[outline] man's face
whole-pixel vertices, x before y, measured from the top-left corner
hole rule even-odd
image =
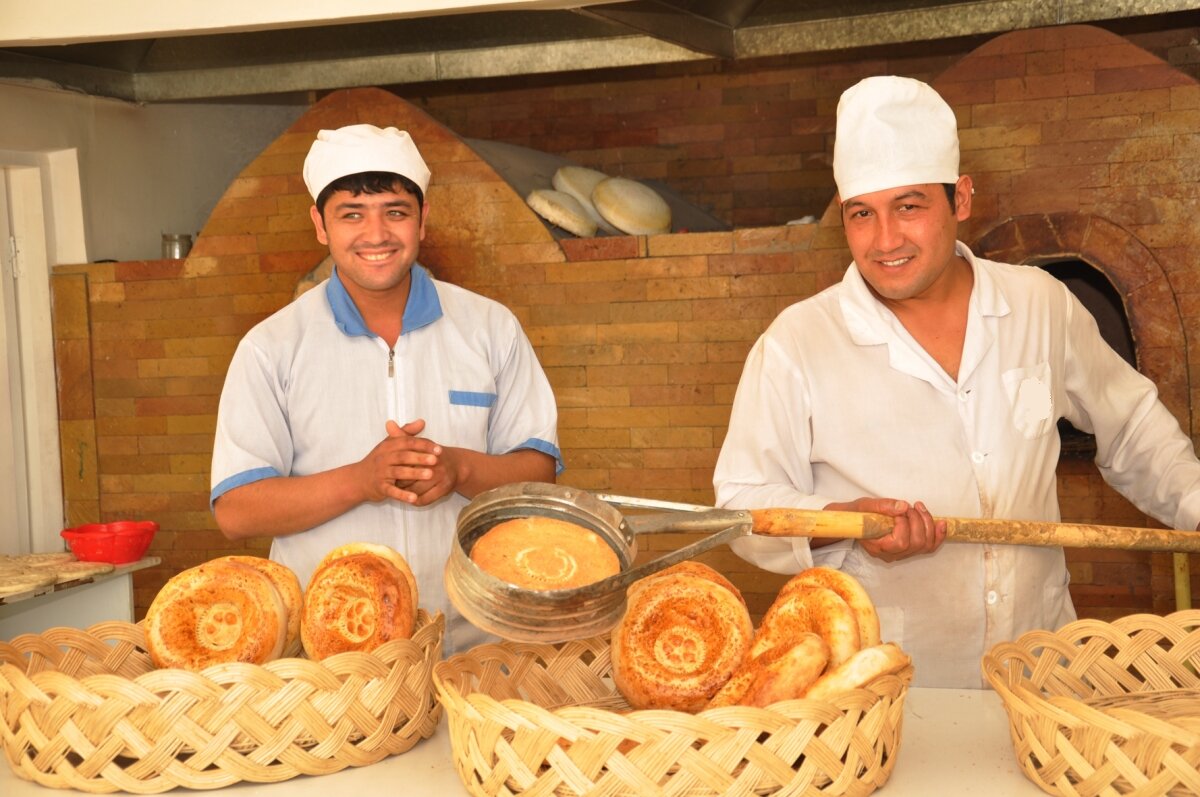
[[[318,240],[328,246],[339,274],[353,295],[355,287],[368,292],[388,292],[402,286],[406,292],[410,270],[418,255],[420,242],[423,238],[427,207],[418,206],[416,197],[401,188],[398,192],[355,195],[347,191],[336,191],[326,202],[323,217],[314,205],[310,211]]]
[[[885,304],[934,296],[954,258],[957,223],[970,217],[971,183],[969,176],[961,176],[956,186],[953,208],[941,183],[904,186],[861,195],[843,203],[842,215],[847,241],[855,262],[867,283]]]

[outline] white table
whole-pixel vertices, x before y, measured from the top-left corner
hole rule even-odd
[[[900,753],[890,781],[876,793],[886,797],[931,797],[938,795],[1005,797],[1019,797],[1045,794],[1019,771],[1008,734],[1007,719],[998,696],[989,690],[971,690],[912,688],[907,695]],[[235,797],[330,797],[337,794],[359,797],[394,797],[401,794],[416,797],[461,797],[468,794],[454,770],[444,718],[435,735],[406,753],[369,766],[320,777],[300,777],[277,784],[239,784],[216,791]],[[62,793],[19,779],[6,764],[0,764],[0,795],[7,797],[46,797]],[[185,794],[188,790],[178,789],[169,794]]]
[[[23,633],[41,633],[49,628],[61,626],[86,628],[96,623],[111,620],[133,621],[134,615],[132,573],[161,563],[160,557],[147,557],[138,561],[117,566],[109,573],[92,576],[88,580],[53,586],[34,588],[30,593],[0,598],[0,640],[8,641]]]

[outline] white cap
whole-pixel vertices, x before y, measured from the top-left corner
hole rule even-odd
[[[303,169],[304,181],[314,201],[325,187],[341,177],[364,172],[385,172],[397,174],[412,180],[425,194],[431,174],[410,135],[392,126],[384,129],[368,124],[355,124],[332,130],[320,130],[306,158]]]
[[[884,189],[927,183],[956,183],[959,176],[959,148],[956,117],[948,104],[928,84],[909,78],[894,76],[878,76],[864,79],[843,93],[838,104],[833,164],[834,178],[842,201]]]

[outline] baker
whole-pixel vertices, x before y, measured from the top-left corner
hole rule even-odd
[[[481,642],[484,636],[452,608],[443,585],[443,569],[452,546],[458,511],[479,492],[515,481],[553,481],[560,467],[555,396],[515,315],[498,303],[432,277],[416,260],[431,210],[425,196],[431,174],[409,134],[395,129],[359,124],[319,133],[306,158],[302,175],[315,204],[309,211],[318,241],[328,246],[334,265],[331,278],[252,328],[236,347],[221,395],[213,455],[210,499],[218,527],[231,540],[271,536],[271,558],[290,567],[305,585],[323,555],[348,542],[380,543],[398,550],[411,565],[419,584],[422,608],[447,614],[447,653]]]
[[[1055,629],[1075,618],[1062,548],[989,544],[943,544],[946,526],[935,517],[984,517],[1057,522],[1056,470],[1060,447],[1056,424],[1061,417],[1097,438],[1097,464],[1106,481],[1143,511],[1172,528],[1194,529],[1200,521],[1200,468],[1190,440],[1158,399],[1155,387],[1105,344],[1092,317],[1061,282],[1038,268],[978,259],[956,236],[957,224],[971,217],[972,179],[960,173],[955,113],[931,87],[913,79],[885,76],[865,79],[842,94],[837,111],[834,170],[845,234],[853,260],[840,283],[784,310],[752,348],[737,390],[728,432],[713,475],[718,505],[740,508],[783,506],[877,512],[893,517],[892,533],[878,540],[820,545],[818,541],[745,538],[734,545],[738,554],[765,569],[789,574],[815,563],[836,567],[858,578],[877,604],[883,639],[896,642],[913,657],[917,685],[981,688],[980,657],[995,644],[1036,628]]]

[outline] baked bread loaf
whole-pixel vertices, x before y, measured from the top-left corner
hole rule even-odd
[[[812,585],[796,585],[789,594],[776,600],[764,615],[750,652],[753,658],[764,658],[767,663],[781,655],[800,641],[805,632],[817,633],[830,648],[829,660],[830,666],[836,666],[847,659],[861,648],[857,617],[846,602],[832,590]]]
[[[671,209],[658,193],[651,188],[637,181],[620,177],[609,177],[596,185],[591,194],[592,203],[603,218],[619,230],[629,235],[641,235],[669,233],[671,229]]]
[[[298,655],[301,649],[300,640],[300,624],[303,606],[302,591],[296,574],[289,568],[277,562],[262,557],[238,555],[230,555],[213,561],[230,562],[255,568],[271,579],[283,602],[287,613],[286,635],[282,656],[287,657]]]
[[[684,572],[651,576],[629,595],[626,611],[611,634],[612,674],[616,687],[634,709],[662,708],[693,712],[703,709],[736,671],[748,652],[753,630],[749,613],[737,596],[711,579]]]
[[[609,233],[618,233],[617,229],[607,222],[596,209],[591,200],[592,193],[598,183],[608,178],[607,174],[594,169],[578,166],[563,166],[557,169],[551,180],[553,188],[574,198],[599,228]]]
[[[286,643],[287,609],[271,579],[259,569],[238,563],[218,560],[185,570],[168,580],[150,605],[144,623],[148,652],[157,667],[199,670],[215,664],[231,662],[265,663],[280,656]]]
[[[785,598],[802,585],[812,585],[824,587],[837,593],[849,606],[857,618],[860,635],[860,643],[863,648],[872,647],[881,643],[880,622],[872,600],[867,592],[855,578],[841,571],[826,567],[812,567],[800,572],[783,585],[777,597],[777,601]]]
[[[596,233],[597,225],[586,210],[574,197],[560,191],[544,189],[534,189],[526,198],[526,203],[540,216],[554,225],[578,237],[592,237]]]
[[[630,586],[629,590],[633,591],[648,583],[655,578],[677,573],[685,573],[705,578],[725,588],[735,595],[742,604],[747,605],[744,597],[738,588],[717,570],[703,563],[691,560],[684,560],[636,582]]]
[[[370,651],[393,639],[410,638],[415,628],[416,607],[413,601],[415,593],[403,571],[392,562],[392,557],[373,552],[368,544],[357,543],[336,549],[324,558],[315,571],[305,591],[301,630],[302,646],[309,658],[319,660],[347,651]]]
[[[476,540],[470,551],[470,559],[481,569],[506,582],[529,590],[555,590],[576,588],[590,584],[620,572],[620,561],[615,551],[598,533],[578,524],[543,516],[530,516],[508,520],[495,525]]]

